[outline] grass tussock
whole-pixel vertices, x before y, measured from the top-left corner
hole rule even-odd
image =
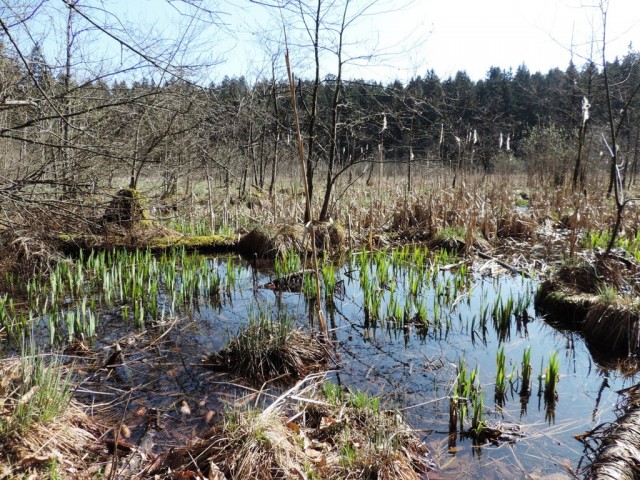
[[[179,472],[197,471],[210,478],[244,479],[253,478],[261,480],[306,478],[313,479],[372,479],[387,480],[396,479],[419,480],[429,471],[428,449],[398,412],[380,409],[379,399],[357,391],[343,394],[329,391],[341,388],[320,389],[315,385],[307,396],[292,389],[276,401],[277,407],[258,412],[251,410],[230,414],[224,423],[213,428],[190,448],[178,450],[166,463]],[[287,402],[293,396],[295,401]]]
[[[338,251],[344,245],[346,237],[345,229],[339,223],[331,222],[314,222],[309,228],[301,224],[284,224],[258,227],[252,230],[243,236],[238,243],[238,251],[247,257],[268,258],[272,259],[292,251],[303,255],[311,250],[311,229],[313,233],[316,246],[320,251],[331,252]]]
[[[446,227],[436,233],[427,243],[428,247],[433,250],[442,249],[453,252],[460,253],[468,252],[472,247],[480,251],[487,251],[490,247],[489,243],[477,232],[460,227],[455,228],[451,227]]]
[[[565,264],[559,268],[555,275],[554,280],[559,286],[579,293],[596,294],[601,283],[601,278],[594,263],[590,262],[580,262],[576,264]]]
[[[63,373],[62,367],[54,360],[48,363],[44,357],[28,354],[19,359],[5,359],[0,364],[0,478],[19,478],[33,475],[37,478],[81,479],[92,477],[96,472],[92,465],[95,455],[91,455],[97,444],[96,427],[76,402],[71,399],[70,386]]]
[[[295,478],[305,471],[306,463],[305,452],[299,446],[295,433],[287,425],[286,419],[280,413],[262,413],[252,410],[230,414],[225,422],[211,430],[206,437],[194,446],[194,457],[203,462],[197,466],[200,471],[210,474],[212,470],[222,472],[225,478],[238,479],[254,478],[260,480]]]
[[[301,329],[294,328],[289,318],[270,319],[261,315],[259,318],[250,320],[247,326],[221,350],[211,355],[205,360],[208,367],[218,370],[228,371],[251,382],[260,384],[266,381],[296,379],[323,368],[327,360],[327,353],[319,339]]]
[[[308,419],[305,427],[313,445],[319,445],[325,456],[320,460],[319,478],[338,479],[346,478],[359,479],[403,479],[410,480],[423,478],[429,469],[428,449],[409,426],[401,415],[396,412],[381,409],[377,398],[360,391],[353,390],[346,394],[344,400],[332,402],[332,407],[324,407],[316,405],[308,410]],[[318,417],[321,422],[316,426]]]

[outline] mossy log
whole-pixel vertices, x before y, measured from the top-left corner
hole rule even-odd
[[[146,231],[129,232],[125,235],[59,235],[62,246],[62,250],[66,253],[72,253],[82,250],[113,248],[142,249],[149,249],[153,251],[161,251],[170,248],[184,248],[189,251],[196,250],[203,253],[213,253],[234,252],[237,248],[237,236],[231,235],[189,236],[167,229],[150,229]]]

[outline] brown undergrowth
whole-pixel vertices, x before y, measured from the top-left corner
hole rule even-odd
[[[329,253],[365,244],[371,247],[418,241],[443,243],[441,237],[452,231],[459,231],[463,241],[448,242],[454,250],[486,249],[499,246],[509,239],[533,243],[546,241],[539,233],[550,225],[572,233],[562,248],[568,254],[573,255],[580,237],[591,231],[608,231],[613,224],[614,209],[601,188],[593,185],[588,192],[573,192],[568,188],[530,187],[526,178],[515,175],[467,175],[458,188],[451,188],[447,170],[434,169],[433,173],[415,182],[412,192],[407,192],[401,178],[383,178],[377,187],[355,184],[349,186],[348,195],[338,195],[331,210],[334,221],[314,223],[316,247]],[[29,231],[2,232],[4,246],[15,245],[13,255],[10,248],[3,257],[3,265],[11,261],[14,266],[30,265],[29,261],[23,262],[25,246],[32,265],[46,244],[48,257],[57,251],[119,246],[162,249],[174,246],[204,250],[236,250],[251,258],[272,258],[293,248],[302,253],[310,248],[309,229],[303,226],[298,192],[290,188],[277,190],[262,202],[247,205],[233,202],[233,198],[213,199],[222,209],[212,214],[205,199],[179,203],[183,208],[172,217],[172,223],[202,221],[223,229],[225,235],[187,236],[165,226],[166,219],[153,217],[152,212],[161,213],[162,200],[152,195],[148,197],[135,190],[122,189],[102,203],[94,201],[87,207],[69,205],[52,215],[40,210],[29,213]],[[635,205],[628,205],[621,227],[621,237],[631,238],[636,234],[640,211]],[[213,215],[220,220],[213,222]]]

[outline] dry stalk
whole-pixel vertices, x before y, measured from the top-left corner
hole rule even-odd
[[[305,193],[306,206],[311,221],[313,218],[311,202],[307,181],[306,168],[304,157],[303,139],[301,134],[299,118],[296,100],[294,79],[290,64],[288,47],[285,47],[285,59],[287,71],[295,123],[296,127],[296,136],[298,148],[298,154]],[[320,273],[318,263],[315,242],[315,236],[313,224],[311,222],[311,232],[312,244],[313,266],[315,273],[316,297],[317,299],[321,298],[321,292],[319,280]],[[328,330],[326,320],[320,302],[315,301],[322,341],[328,340]],[[283,19],[283,28],[285,35],[285,45],[287,44],[286,31]]]

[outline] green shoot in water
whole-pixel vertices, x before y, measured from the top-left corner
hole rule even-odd
[[[531,385],[531,376],[532,372],[531,359],[531,347],[529,346],[524,350],[521,364],[522,372],[522,383],[521,388],[520,395],[525,396],[529,394]]]
[[[554,403],[557,399],[557,385],[559,378],[560,363],[558,353],[554,351],[549,358],[549,365],[545,372],[545,390],[544,388],[545,400],[549,403]]]

